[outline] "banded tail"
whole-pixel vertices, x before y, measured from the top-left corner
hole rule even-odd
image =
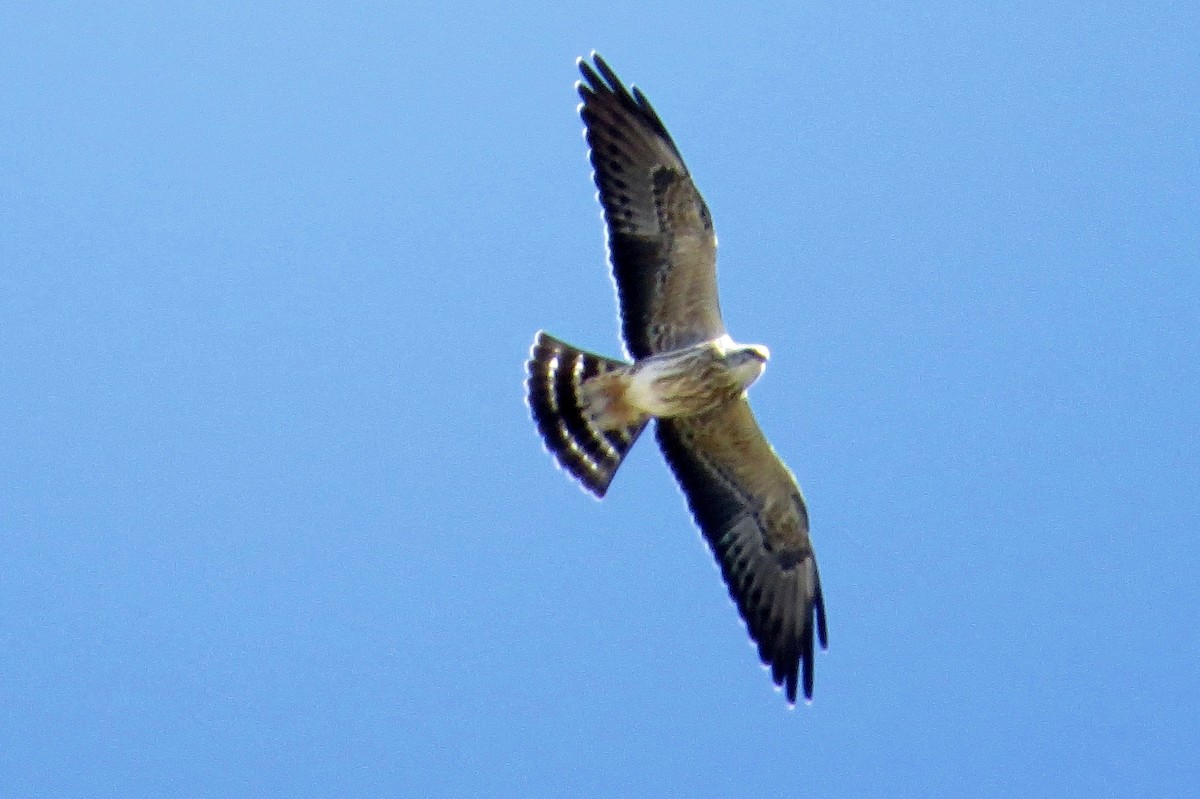
[[[528,406],[547,448],[561,466],[599,499],[604,496],[617,470],[650,418],[629,408],[623,401],[629,364],[580,350],[541,331],[536,336],[527,365],[528,377],[526,382]]]

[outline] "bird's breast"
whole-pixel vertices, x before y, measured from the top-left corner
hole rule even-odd
[[[688,349],[656,355],[638,362],[634,368],[626,398],[629,403],[647,414],[667,418],[699,414],[739,396],[743,388],[743,384],[723,353],[707,344]]]

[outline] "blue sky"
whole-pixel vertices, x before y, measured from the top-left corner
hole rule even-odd
[[[0,794],[16,796],[619,796],[623,795],[988,796],[1181,795],[1200,779],[1199,607],[1200,297],[1200,13],[1185,4],[717,4],[511,5],[506,11],[441,3],[291,4],[30,4],[7,10],[0,32],[0,535]],[[788,711],[757,659],[653,442],[639,443],[603,504],[574,487],[542,450],[521,399],[522,361],[538,327],[600,352],[619,353],[614,305],[574,92],[575,58],[595,48],[657,105],[707,199],[720,233],[722,306],[735,339],[768,344],[774,359],[750,396],[760,420],[807,493],[829,612],[831,648],[817,659],[815,703]]]

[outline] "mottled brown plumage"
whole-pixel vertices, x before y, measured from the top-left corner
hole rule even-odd
[[[824,602],[809,533],[808,513],[795,479],[762,434],[744,392],[759,376],[767,359],[766,348],[737,345],[727,336],[719,308],[716,280],[716,238],[709,212],[665,126],[639,89],[628,90],[599,56],[578,63],[584,79],[578,86],[595,181],[607,226],[609,255],[620,303],[622,336],[632,364],[582,351],[539,331],[527,367],[528,403],[542,438],[560,465],[597,497],[603,497],[626,454],[651,418],[655,419],[657,440],[687,499],[688,506],[720,566],[725,583],[776,685],[782,686],[790,704],[796,701],[798,687],[811,699],[815,641],[827,646]]]
[[[726,333],[720,312],[716,280],[716,238],[708,208],[693,183],[676,146],[647,99],[636,87],[631,94],[599,55],[595,57],[595,69],[582,59],[578,63],[586,81],[578,84],[594,176],[607,225],[609,254],[620,297],[624,339],[629,352],[636,360],[718,338]]]

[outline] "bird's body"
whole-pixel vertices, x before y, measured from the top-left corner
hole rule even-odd
[[[747,347],[736,345],[726,336],[720,339],[640,359],[627,367],[585,380],[581,387],[584,414],[601,429],[618,429],[628,425],[631,415],[668,418],[697,415],[736,398],[761,375],[768,357],[763,347],[754,345]],[[606,410],[614,405],[627,409],[618,417]]]
[[[632,363],[582,351],[544,332],[537,333],[527,366],[528,403],[546,446],[564,468],[595,496],[603,497],[623,459],[652,418],[660,446],[717,561],[728,589],[777,685],[784,686],[789,702],[794,702],[801,675],[805,697],[812,694],[814,634],[824,648],[826,632],[823,597],[811,545],[807,509],[793,476],[762,435],[746,399],[746,389],[763,373],[768,356],[765,346],[735,344],[724,329],[716,290],[716,238],[709,213],[663,123],[638,89],[627,90],[604,61],[593,53],[594,67],[581,59],[581,109],[607,227],[609,251],[621,309],[622,335]]]

